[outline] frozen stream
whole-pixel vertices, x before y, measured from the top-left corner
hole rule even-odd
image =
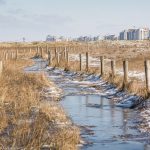
[[[36,65],[30,68],[26,69],[26,71],[43,71],[47,73],[48,78],[56,83],[57,86],[64,90],[64,96],[62,99],[61,104],[64,109],[73,122],[81,128],[81,136],[86,144],[80,148],[84,150],[86,149],[89,150],[150,150],[150,146],[146,144],[150,140],[149,136],[143,135],[136,129],[136,120],[135,120],[137,112],[132,109],[127,109],[119,107],[116,107],[114,99],[110,99],[109,95],[115,93],[115,89],[111,88],[109,89],[107,85],[105,85],[103,81],[100,80],[98,76],[87,75],[78,73],[68,72],[58,69],[49,68],[45,68],[45,62],[41,62],[37,61]],[[121,97],[125,96],[122,93]],[[100,88],[94,88],[98,86]],[[109,100],[107,97],[108,94]]]
[[[83,137],[90,142],[92,142],[91,146],[85,146],[81,149],[98,150],[149,150],[150,148],[148,145],[144,144],[145,140],[145,139],[135,128],[134,130],[134,126],[132,123],[132,118],[133,120],[135,114],[134,111],[133,111],[126,109],[118,108],[114,106],[113,102],[112,101],[97,95],[87,95],[85,96],[66,96],[61,103],[69,115],[72,119],[74,123],[79,125],[79,126],[83,127],[83,131],[82,136]]]

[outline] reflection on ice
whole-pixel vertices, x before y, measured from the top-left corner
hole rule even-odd
[[[144,143],[149,140],[148,139],[148,138],[144,136],[137,131],[135,127],[135,124],[132,123],[132,119],[134,119],[135,115],[135,111],[128,109],[124,109],[114,106],[115,102],[107,99],[107,98],[99,96],[100,95],[88,95],[82,96],[84,95],[77,96],[73,95],[75,96],[66,96],[61,103],[62,105],[73,121],[75,123],[81,126],[82,136],[87,143],[92,143],[94,144],[89,146],[85,146],[81,149],[85,149],[94,150],[98,149],[117,150],[115,149],[122,150],[126,150],[128,147],[128,150],[144,150],[145,145]]]

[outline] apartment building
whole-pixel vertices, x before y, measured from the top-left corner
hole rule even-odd
[[[119,36],[119,40],[145,40],[150,38],[150,32],[149,28],[140,28],[138,29],[131,29],[125,30],[121,32],[120,32]]]
[[[128,31],[127,30],[125,30],[121,32],[120,31],[119,40],[128,40],[127,35]]]
[[[136,38],[139,40],[142,40],[149,39],[150,34],[150,30],[147,28],[141,28],[137,30]]]

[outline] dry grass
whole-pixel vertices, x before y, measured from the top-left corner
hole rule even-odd
[[[110,82],[108,83],[114,84],[117,88],[121,90],[123,86],[123,78],[119,75],[115,75],[113,78],[111,73],[108,73],[104,75],[103,78],[104,80]]]
[[[125,90],[129,92],[130,93],[138,95],[144,97],[145,99],[149,96],[148,92],[145,87],[145,83],[134,77],[130,77],[129,79],[129,83],[124,83],[123,80],[123,76],[116,74],[114,78],[112,77],[111,70],[110,65],[111,67],[110,61],[108,60],[106,61],[105,59],[105,66],[104,71],[105,69],[105,73],[102,78],[110,83],[114,84],[117,88],[121,90]],[[69,63],[69,65],[67,65],[66,61],[64,58],[60,59],[60,63],[59,64],[55,63],[57,62],[55,57],[53,60],[53,62],[54,66],[61,67],[61,68],[65,68],[65,70],[79,71],[79,61],[74,61],[70,60]],[[144,73],[144,57],[137,56],[132,59],[129,60],[129,70],[132,71],[143,71]],[[98,67],[89,67],[88,72],[89,73],[96,74],[100,74],[100,68]],[[117,69],[123,70],[122,69],[123,65],[122,61],[125,59],[121,58],[117,62]],[[86,67],[86,66],[82,64],[82,72],[87,72]],[[147,57],[148,59],[148,56]],[[137,63],[134,63],[135,62]]]
[[[86,52],[89,52],[89,56],[96,57],[104,55],[105,57],[110,59],[115,58],[116,60],[116,66],[118,70],[122,70],[123,66],[122,65],[122,61],[126,58],[130,59],[129,60],[129,71],[135,71],[144,72],[144,60],[146,59],[150,59],[150,41],[112,41],[114,42],[108,41],[100,41],[98,42],[94,42],[88,43],[88,49],[87,47],[87,43],[71,42],[57,42],[49,43],[44,42],[24,43],[2,43],[0,47],[2,51],[8,50],[9,51],[11,50],[15,51],[19,46],[19,53],[18,58],[28,58],[32,57],[36,54],[39,55],[36,50],[37,46],[42,47],[43,47],[43,54],[44,58],[48,58],[46,51],[46,46],[50,47],[50,49],[53,55],[54,55],[55,51],[54,51],[56,46],[59,53],[63,53],[65,45],[69,47],[69,54],[78,54],[80,53],[85,55]],[[142,84],[138,80],[136,81],[132,79],[126,86],[126,89],[130,90],[129,91],[129,92],[147,96],[147,91],[145,90],[144,83]],[[72,61],[69,62],[69,65],[67,65],[67,61],[63,58],[65,57],[60,57],[60,62],[58,65],[56,58],[53,57],[53,62],[52,66],[56,66],[61,67],[67,70],[79,71],[79,62],[77,61],[74,62]],[[110,68],[110,60],[109,62],[105,62],[105,68],[107,75],[105,75],[104,79],[105,79],[111,83],[115,84],[120,90],[123,86],[123,79],[124,78],[117,74],[113,80],[110,73],[109,74]],[[90,67],[88,72],[93,73],[100,74],[100,68],[92,67]],[[85,66],[84,64],[82,68],[84,72],[85,70],[86,72]],[[33,47],[32,51],[30,53],[29,48],[29,47]],[[21,63],[20,61],[19,66],[15,67],[17,68],[21,68]],[[13,63],[13,60],[12,62],[6,61],[9,63]]]
[[[7,64],[0,79],[0,117],[1,121],[0,124],[0,149],[41,149],[45,147],[49,149],[60,149],[64,150],[68,149],[72,150],[77,148],[77,145],[79,141],[79,130],[74,126],[72,126],[66,115],[62,109],[54,102],[48,102],[44,101],[42,91],[43,87],[48,87],[52,86],[48,80],[47,80],[43,74],[27,74],[20,71],[25,65],[30,64],[22,60],[8,62],[6,62],[5,65]]]
[[[149,97],[149,93],[146,88],[142,82],[136,79],[135,80],[129,79],[129,82],[128,83],[124,83],[123,81],[123,77],[120,75],[116,74],[115,77],[114,76],[113,78],[111,73],[108,73],[104,75],[103,78],[104,80],[109,82],[109,83],[113,84],[120,90],[125,90],[129,93],[131,94],[135,94],[142,97],[146,99]]]

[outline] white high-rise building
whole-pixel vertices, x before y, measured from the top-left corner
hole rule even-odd
[[[139,40],[144,40],[149,39],[150,30],[147,28],[139,28],[138,30],[137,28],[136,35],[136,39]]]
[[[120,31],[119,39],[122,40],[145,40],[150,38],[150,32],[149,28],[140,28],[138,29],[131,29],[125,30],[121,32]]]

